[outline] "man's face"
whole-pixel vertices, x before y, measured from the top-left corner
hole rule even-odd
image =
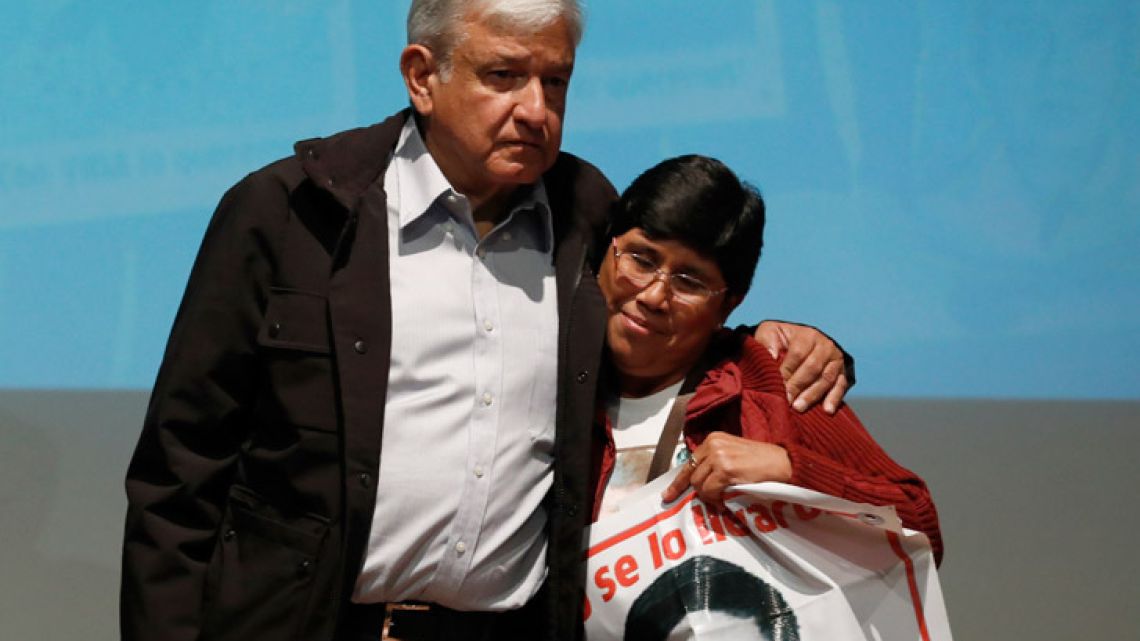
[[[493,196],[518,185],[534,183],[552,166],[560,149],[565,101],[574,61],[574,44],[562,18],[535,33],[521,34],[502,30],[471,17],[460,24],[461,39],[452,52],[449,73],[441,74],[438,68],[426,80],[431,100],[416,105],[427,120],[427,146],[447,177],[459,191],[475,199]]]

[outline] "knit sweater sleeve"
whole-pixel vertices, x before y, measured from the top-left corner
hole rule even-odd
[[[936,562],[940,565],[943,551],[937,512],[925,482],[914,473],[896,463],[873,439],[850,408],[845,405],[834,415],[829,415],[817,406],[805,413],[791,412],[798,439],[781,444],[787,451],[793,470],[791,483],[850,500],[878,505],[894,505],[905,527],[924,532],[930,540]]]
[[[923,532],[930,540],[936,562],[940,564],[943,549],[937,513],[929,491],[921,478],[897,463],[878,445],[849,407],[845,405],[834,415],[829,415],[818,405],[803,413],[792,410],[786,399],[785,385],[777,363],[764,348],[750,338],[744,338],[739,346],[706,372],[687,408],[685,431],[690,447],[696,447],[711,431],[723,431],[750,439],[772,443],[785,448],[792,465],[790,483],[856,502],[894,506],[906,527]],[[725,334],[718,337],[727,341],[733,337]]]

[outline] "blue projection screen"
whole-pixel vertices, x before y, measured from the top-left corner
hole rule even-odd
[[[859,394],[879,396],[1068,398],[1140,398],[1140,152],[1140,13],[1135,2],[729,2],[594,0],[572,85],[564,148],[597,163],[621,189],[640,171],[669,155],[697,152],[719,157],[762,189],[769,206],[766,246],[752,293],[733,319],[787,318],[816,324],[835,336],[858,359]],[[169,3],[112,1],[4,3],[0,135],[0,388],[149,388],[202,231],[221,193],[248,172],[290,152],[293,141],[375,122],[407,104],[397,70],[407,2],[260,0]]]

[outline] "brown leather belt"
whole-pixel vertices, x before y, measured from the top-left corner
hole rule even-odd
[[[400,602],[402,603],[351,604],[347,607],[344,629],[348,638],[353,640],[416,641],[450,641],[456,639],[475,639],[490,638],[491,625],[504,613],[490,612],[467,612],[450,609],[436,604],[416,602]]]

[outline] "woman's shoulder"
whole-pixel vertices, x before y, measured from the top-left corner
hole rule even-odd
[[[715,336],[705,354],[715,357],[716,362],[706,371],[689,406],[688,418],[695,422],[694,430],[706,432],[717,429],[756,440],[786,443],[794,434],[783,380],[778,363],[763,345],[744,333],[724,330]],[[736,408],[726,415],[719,410],[727,407]],[[730,425],[723,422],[726,416],[731,417]]]
[[[766,348],[741,331],[720,330],[711,340],[701,360],[691,373],[681,392],[694,391],[698,405],[718,406],[740,396],[761,394],[774,395],[781,399],[785,396],[784,385],[777,361],[773,358]]]
[[[778,362],[765,347],[744,331],[724,329],[717,333],[713,338],[706,353],[711,357],[705,361],[713,363],[704,378],[730,372],[739,378],[741,388],[747,390],[783,394],[784,384]]]

